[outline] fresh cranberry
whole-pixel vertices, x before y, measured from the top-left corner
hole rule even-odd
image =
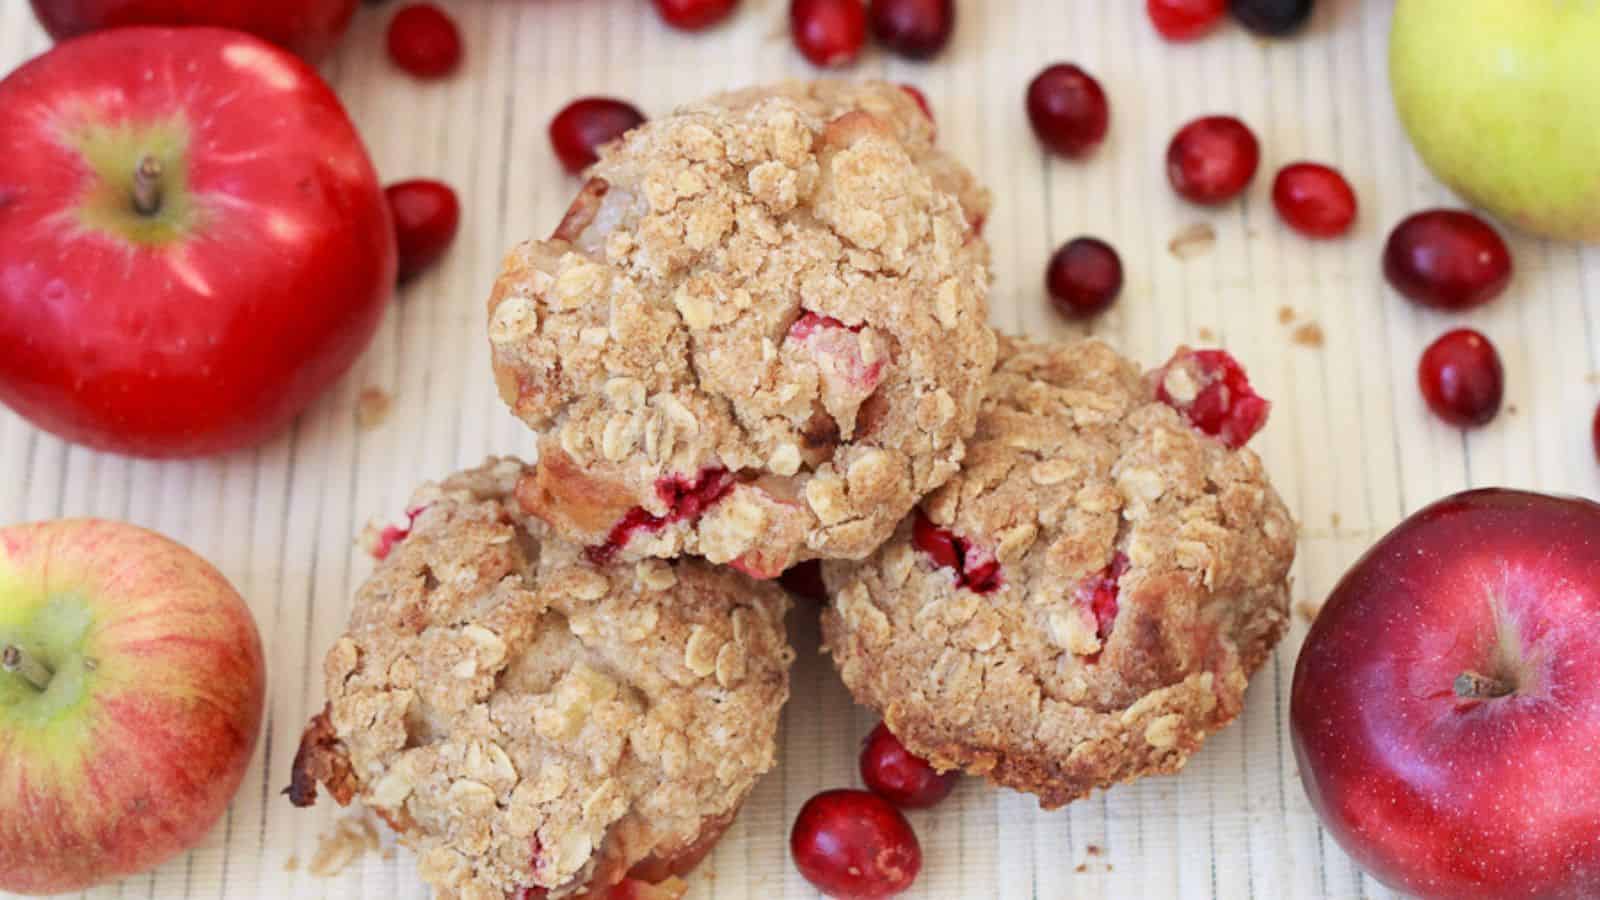
[[[1321,164],[1301,162],[1284,167],[1278,174],[1273,185],[1273,202],[1279,214],[1288,225],[1300,233],[1313,238],[1331,238],[1341,236],[1349,230],[1357,215],[1358,205],[1355,193],[1345,178],[1337,170]]]
[[[1435,209],[1414,214],[1400,223],[1389,236],[1384,253],[1384,275],[1398,292],[1421,305],[1449,311],[1467,310],[1495,299],[1506,289],[1512,277],[1513,261],[1506,243],[1492,227],[1472,213],[1457,210]]]
[[[1196,40],[1213,30],[1227,12],[1228,0],[1147,0],[1147,14],[1158,32],[1167,40],[1183,42]]]
[[[1123,286],[1123,270],[1118,254],[1107,243],[1091,237],[1079,237],[1067,243],[1054,254],[1047,269],[1046,285],[1054,307],[1062,315],[1069,318],[1087,318],[1101,313],[1113,303]]]
[[[463,44],[460,32],[451,16],[432,4],[420,3],[407,6],[398,11],[390,22],[387,35],[387,45],[390,57],[400,68],[418,78],[431,79],[448,75],[458,67],[463,55]]]
[[[705,29],[727,18],[737,5],[738,0],[654,0],[655,7],[662,20],[674,28],[689,31]]]
[[[867,14],[861,0],[792,0],[790,8],[791,35],[796,46],[809,61],[820,67],[842,67],[855,61],[865,43],[867,28]]]
[[[436,180],[414,179],[391,184],[384,189],[394,225],[398,250],[398,276],[402,281],[413,277],[430,267],[441,258],[454,239],[459,225],[460,209],[456,194],[450,187]]]
[[[1299,30],[1309,19],[1314,7],[1314,0],[1232,0],[1231,8],[1235,18],[1248,29],[1257,33],[1270,36],[1284,36]]]
[[[551,122],[549,132],[556,154],[569,173],[578,174],[598,160],[599,148],[644,122],[646,117],[636,108],[623,100],[600,97],[590,97],[574,101],[562,109]]]
[[[1251,130],[1239,119],[1229,116],[1208,116],[1196,120],[1183,127],[1172,140],[1167,153],[1167,170],[1170,183],[1179,195],[1196,204],[1213,205],[1227,202],[1242,193],[1254,177],[1260,162],[1260,145]]]
[[[1199,431],[1217,438],[1230,448],[1237,449],[1247,443],[1266,423],[1271,405],[1254,391],[1242,366],[1226,350],[1185,350],[1179,352],[1158,374],[1156,393],[1157,399],[1179,411]]]
[[[864,782],[871,791],[901,808],[921,809],[935,806],[951,793],[960,776],[958,771],[940,773],[924,760],[910,753],[885,724],[879,723],[864,741],[859,760],[860,771]]]
[[[931,124],[935,124],[935,118],[930,104],[925,94],[915,86],[908,84],[899,85],[916,103]]]
[[[1100,144],[1108,131],[1110,114],[1109,103],[1099,82],[1076,65],[1056,63],[1040,72],[1029,85],[1026,97],[1027,114],[1036,136],[1049,150],[1066,157],[1081,157]]]
[[[871,0],[870,21],[873,34],[878,41],[893,52],[908,58],[921,60],[933,57],[947,45],[953,31],[956,13],[954,0]]]
[[[865,791],[840,789],[822,792],[808,800],[799,813],[790,836],[790,850],[798,870],[810,883],[838,900],[874,900],[907,891],[921,870],[922,852],[914,831],[902,813],[883,798]]]
[[[735,481],[731,473],[721,467],[702,470],[693,481],[678,475],[665,476],[656,482],[655,489],[657,496],[667,508],[665,515],[656,515],[641,507],[633,507],[610,529],[605,543],[589,547],[585,553],[596,565],[608,563],[640,531],[653,533],[676,521],[696,521],[712,506],[733,490]]]
[[[826,604],[828,600],[828,594],[823,580],[820,560],[809,560],[795,564],[781,574],[778,580],[780,585],[793,595],[819,605]]]
[[[936,567],[954,569],[957,585],[975,593],[989,593],[999,588],[1002,582],[998,560],[990,553],[951,532],[932,523],[919,508],[914,510],[913,531],[913,544],[932,559]]]
[[[1443,420],[1458,427],[1481,426],[1492,420],[1500,409],[1503,396],[1503,369],[1499,355],[1492,343],[1482,333],[1469,329],[1458,329],[1445,333],[1426,349],[1421,358],[1418,373],[1420,389],[1430,408]]]
[[[1129,569],[1129,559],[1119,551],[1114,556],[1111,563],[1104,569],[1086,579],[1075,588],[1074,597],[1088,608],[1095,618],[1098,638],[1103,642],[1109,637],[1119,609],[1120,579]]]

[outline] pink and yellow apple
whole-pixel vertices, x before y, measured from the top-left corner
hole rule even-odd
[[[196,844],[222,815],[241,781],[258,736],[264,701],[264,667],[259,635],[245,603],[221,574],[193,552],[155,533],[130,525],[97,520],[66,520],[0,528],[0,810],[0,890],[34,894],[70,891],[145,870]]]

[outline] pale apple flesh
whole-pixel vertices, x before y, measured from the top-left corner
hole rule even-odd
[[[1600,896],[1600,504],[1499,489],[1458,494],[1421,511],[1382,540],[1339,582],[1308,636],[1296,666],[1291,699],[1291,732],[1304,786],[1329,832],[1363,868],[1390,887],[1428,898],[1589,898]]]
[[[76,890],[152,867],[200,841],[225,810],[243,775],[257,739],[264,700],[263,656],[257,630],[245,604],[221,574],[190,551],[154,533],[131,526],[94,520],[69,520],[0,528],[0,810],[0,890],[42,894]],[[24,658],[33,675],[2,663]],[[48,675],[43,690],[36,685],[40,668]]]

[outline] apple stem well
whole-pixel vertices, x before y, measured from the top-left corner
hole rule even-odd
[[[53,674],[39,661],[16,645],[6,645],[0,652],[0,669],[19,675],[33,687],[42,692],[48,687]]]
[[[159,211],[162,200],[161,182],[163,171],[163,167],[159,159],[152,155],[142,157],[134,174],[131,191],[133,207],[140,215],[151,216]]]
[[[1515,685],[1506,679],[1485,676],[1475,672],[1469,671],[1462,673],[1455,678],[1453,685],[1454,693],[1461,699],[1493,699],[1507,696],[1515,692]]]

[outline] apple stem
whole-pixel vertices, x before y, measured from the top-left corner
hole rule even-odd
[[[151,216],[158,212],[161,205],[161,181],[163,168],[158,158],[147,154],[140,161],[135,171],[132,184],[132,200],[134,208],[140,215]]]
[[[1454,694],[1463,699],[1492,699],[1511,695],[1515,690],[1515,686],[1507,680],[1485,676],[1475,672],[1467,671],[1457,676],[1453,684]]]
[[[48,687],[53,675],[42,663],[16,645],[6,645],[0,652],[0,669],[19,675],[37,690],[43,691]]]

